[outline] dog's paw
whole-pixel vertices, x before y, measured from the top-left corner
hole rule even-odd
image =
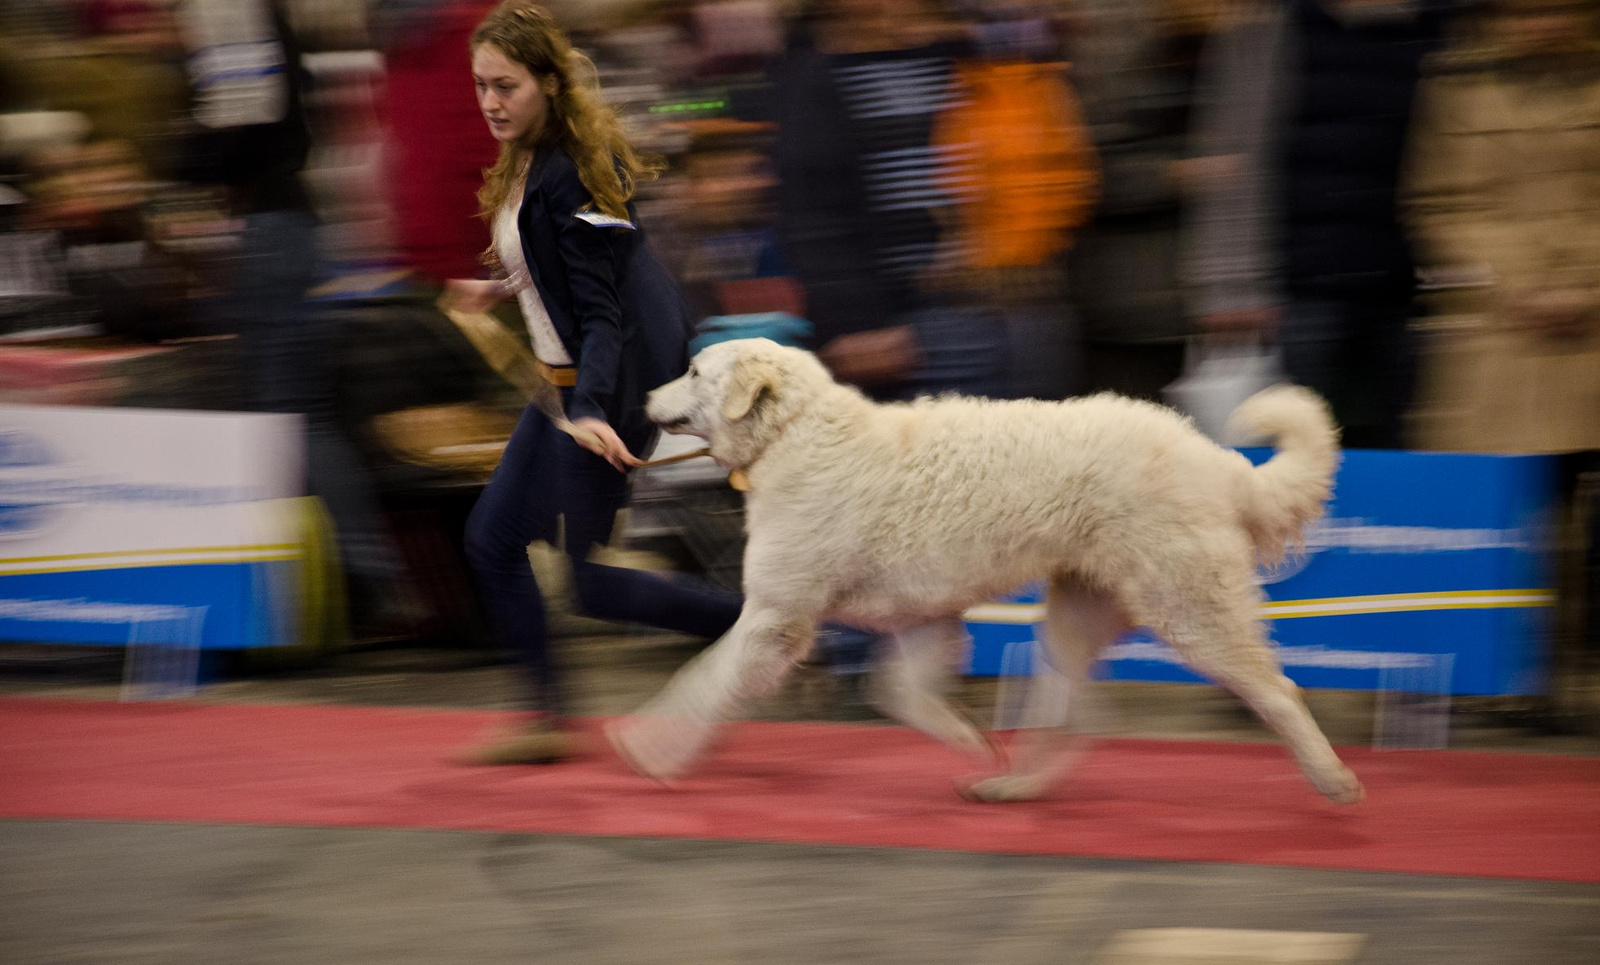
[[[1028,775],[1008,774],[980,779],[958,782],[957,789],[959,794],[967,800],[980,803],[1010,803],[1036,800],[1042,796],[1044,790],[1037,779]]]
[[[1361,803],[1365,798],[1364,788],[1352,771],[1342,766],[1336,778],[1317,782],[1317,789],[1332,802],[1342,805],[1352,805]]]
[[[685,772],[687,766],[680,756],[670,753],[657,732],[637,722],[628,723],[614,722],[603,728],[606,738],[618,755],[631,770],[642,776],[663,784],[671,784]]]

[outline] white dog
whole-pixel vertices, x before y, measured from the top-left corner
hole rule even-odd
[[[881,707],[892,716],[962,750],[994,760],[989,741],[941,697],[941,686],[961,655],[964,609],[1034,580],[1048,580],[1048,651],[1028,691],[1025,734],[1010,772],[974,782],[963,793],[986,802],[1039,797],[1066,768],[1077,698],[1101,649],[1131,624],[1148,625],[1173,644],[1191,666],[1239,695],[1291,747],[1310,783],[1335,802],[1355,802],[1364,793],[1307,712],[1296,686],[1283,676],[1258,621],[1257,560],[1279,557],[1323,511],[1339,456],[1337,432],[1320,398],[1288,385],[1261,392],[1239,409],[1234,425],[1277,441],[1277,455],[1260,468],[1203,437],[1185,417],[1160,406],[1105,394],[1063,403],[945,398],[882,406],[833,381],[813,355],[762,339],[723,342],[701,351],[687,374],[650,394],[647,414],[669,431],[702,437],[719,463],[748,474],[744,610],[732,631],[679,672],[642,715],[612,727],[611,741],[636,770],[662,780],[682,775],[745,701],[771,691],[811,647],[818,622],[826,619],[888,633],[890,651],[874,682]]]

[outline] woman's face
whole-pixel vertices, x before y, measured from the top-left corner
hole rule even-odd
[[[550,112],[550,99],[554,89],[554,78],[537,79],[521,64],[510,59],[497,47],[484,42],[473,52],[472,69],[480,109],[494,138],[504,143],[528,143],[543,130]]]

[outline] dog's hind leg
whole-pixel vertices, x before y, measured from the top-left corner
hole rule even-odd
[[[1338,757],[1305,706],[1297,686],[1285,676],[1267,641],[1257,613],[1260,596],[1246,570],[1236,578],[1170,588],[1175,594],[1164,601],[1160,613],[1144,614],[1146,623],[1174,646],[1192,668],[1236,694],[1290,747],[1307,779],[1323,794],[1337,803],[1357,803],[1364,795],[1360,782]]]
[[[885,642],[879,665],[874,670],[871,687],[871,701],[883,713],[961,752],[992,761],[996,758],[994,746],[972,722],[949,703],[944,694],[967,639],[967,634],[959,618],[949,618],[895,633]]]
[[[686,772],[715,737],[721,724],[738,714],[748,702],[773,692],[812,644],[816,625],[815,616],[789,608],[764,606],[748,601],[736,624],[724,637],[684,666],[634,718],[608,727],[609,741],[634,769],[647,776],[667,781]]]
[[[986,802],[1026,801],[1041,797],[1071,769],[1082,752],[1086,740],[1081,733],[1087,718],[1088,684],[1092,667],[1100,652],[1129,625],[1111,594],[1088,586],[1074,577],[1060,577],[1051,582],[1047,602],[1047,632],[1036,657],[1010,773],[974,782],[960,791],[968,799]]]

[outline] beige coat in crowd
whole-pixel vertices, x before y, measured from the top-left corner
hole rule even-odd
[[[1468,285],[1436,299],[1446,322],[1429,358],[1419,403],[1418,442],[1425,448],[1497,452],[1561,452],[1600,448],[1600,71],[1575,64],[1568,70],[1505,66],[1441,74],[1427,82],[1423,92],[1410,173],[1410,214],[1423,265],[1447,269],[1450,279]]]

